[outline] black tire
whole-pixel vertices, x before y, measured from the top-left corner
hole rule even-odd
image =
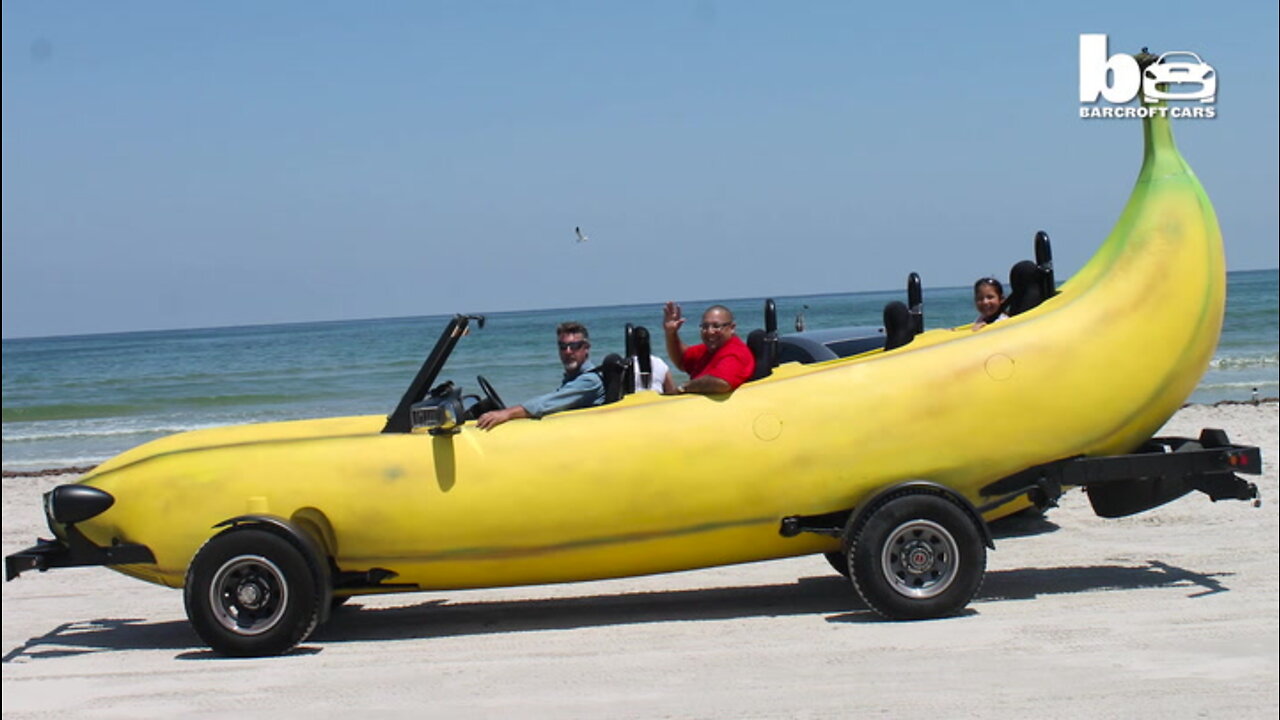
[[[323,598],[314,561],[293,542],[273,532],[254,528],[232,528],[210,539],[196,554],[187,572],[184,599],[188,618],[200,637],[216,652],[230,656],[267,656],[285,653],[306,638],[316,627]]]
[[[914,620],[954,615],[964,609],[977,592],[985,573],[986,549],[980,529],[968,512],[955,501],[941,495],[914,493],[890,497],[878,503],[850,532],[849,543],[853,584],[865,603],[879,615],[892,620]]]
[[[846,578],[850,578],[850,572],[847,553],[841,551],[825,552],[824,556],[833,569]]]

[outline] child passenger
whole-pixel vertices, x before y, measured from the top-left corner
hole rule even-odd
[[[974,303],[979,314],[973,325],[972,329],[976,331],[990,324],[1002,319],[1007,319],[1008,315],[1003,310],[1003,305],[1005,301],[1002,284],[993,277],[985,277],[977,281],[974,286]]]

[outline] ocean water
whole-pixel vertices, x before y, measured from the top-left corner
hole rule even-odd
[[[3,470],[18,471],[93,465],[135,445],[175,432],[228,424],[343,415],[390,413],[451,316],[420,317],[3,340]],[[623,350],[623,328],[628,322],[649,327],[661,354],[661,307],[656,304],[491,313],[484,329],[475,329],[460,342],[441,376],[473,389],[475,375],[484,374],[510,405],[555,387],[561,374],[554,349],[553,327],[562,320],[578,320],[592,329],[592,359]],[[1215,357],[1190,401],[1202,403],[1277,395],[1280,340],[1277,270],[1229,273],[1225,324]],[[904,291],[876,292],[776,298],[780,330],[788,332],[801,312],[809,329],[854,325],[880,325],[884,303],[905,298]],[[970,288],[925,288],[924,296],[926,328],[958,326],[973,320]],[[738,317],[740,334],[763,325],[763,297],[727,301]],[[687,315],[695,317],[707,301],[683,302]]]

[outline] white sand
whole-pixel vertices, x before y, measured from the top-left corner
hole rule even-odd
[[[207,651],[186,622],[180,592],[151,586],[98,567],[28,574],[3,587],[3,717],[12,718],[226,716],[338,717],[354,712],[392,716],[697,718],[906,716],[1007,718],[1276,717],[1278,708],[1278,623],[1277,405],[1190,407],[1178,413],[1161,434],[1196,434],[1201,427],[1224,427],[1234,441],[1263,447],[1262,508],[1192,495],[1147,513],[1120,520],[1097,519],[1078,490],[1047,516],[1056,530],[997,540],[984,586],[964,617],[898,624],[876,619],[819,556],[650,577],[547,587],[358,598],[289,657],[238,660],[218,658]],[[15,553],[41,534],[40,492],[73,477],[4,479],[4,552]]]

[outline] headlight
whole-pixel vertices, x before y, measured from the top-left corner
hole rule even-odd
[[[44,495],[45,512],[50,519],[59,524],[74,524],[95,517],[114,505],[114,498],[106,492],[96,488],[84,485],[73,484],[59,486]]]

